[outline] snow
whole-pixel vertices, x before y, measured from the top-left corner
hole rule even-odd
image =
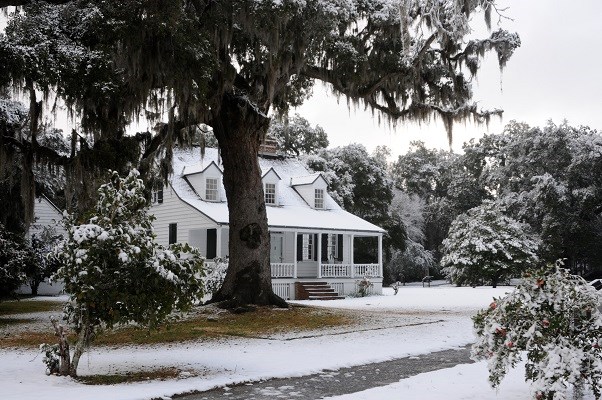
[[[511,288],[458,288],[445,285],[428,288],[404,286],[395,297],[391,289],[384,288],[385,295],[332,301],[296,302],[315,306],[342,308],[398,315],[398,324],[360,331],[293,333],[288,337],[276,334],[264,337],[214,339],[153,346],[109,347],[97,347],[85,354],[80,365],[80,375],[148,370],[159,367],[175,367],[185,372],[180,379],[102,386],[83,385],[69,378],[45,375],[41,355],[36,350],[22,349],[0,349],[0,384],[3,400],[26,400],[75,398],[80,399],[102,399],[106,398],[130,400],[166,396],[193,390],[204,390],[254,380],[305,375],[326,370],[422,354],[466,345],[473,341],[471,315],[490,304],[493,297],[502,295]],[[529,398],[529,388],[522,380],[522,372],[512,373],[508,382],[504,382],[497,393],[488,386],[486,364],[479,363],[418,375],[389,386],[342,397],[340,399],[425,398],[425,390],[429,399],[503,399]]]

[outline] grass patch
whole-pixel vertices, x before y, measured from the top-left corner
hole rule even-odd
[[[123,374],[95,375],[81,376],[77,378],[78,381],[88,385],[109,385],[144,381],[155,380],[162,380],[173,379],[179,377],[182,371],[173,367],[169,367],[148,371],[130,372]]]
[[[242,314],[235,314],[227,312],[216,314],[200,314],[192,318],[161,326],[156,330],[150,331],[146,328],[134,327],[127,327],[103,332],[94,340],[93,345],[120,346],[118,345],[171,343],[190,340],[228,336],[254,337],[278,333],[304,331],[353,324],[353,318],[341,312],[309,307],[292,306],[288,309],[258,308],[256,311]],[[43,343],[52,343],[56,341],[52,328],[49,323],[47,332],[24,332],[0,338],[0,347],[36,347]]]
[[[108,332],[98,337],[94,344],[105,345],[170,343],[210,337],[225,336],[232,336],[253,337],[275,333],[310,330],[351,324],[352,318],[333,311],[306,307],[293,307],[286,310],[267,308],[259,308],[255,311],[241,314],[223,313],[216,318],[212,315],[201,315],[194,318],[162,326],[157,330],[150,331],[146,329],[128,327]]]
[[[7,315],[41,312],[61,311],[63,306],[63,302],[45,301],[27,300],[17,301],[14,300],[10,301],[4,301],[0,302],[0,316]]]

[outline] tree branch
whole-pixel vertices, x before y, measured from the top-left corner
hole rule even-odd
[[[0,8],[3,8],[11,6],[22,6],[30,4],[34,2],[33,0],[0,0]],[[58,5],[62,4],[66,4],[72,0],[45,0],[46,3]]]

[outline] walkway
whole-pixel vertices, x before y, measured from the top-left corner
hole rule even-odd
[[[352,393],[397,382],[402,379],[418,374],[451,367],[460,364],[473,362],[469,359],[470,349],[465,348],[441,351],[423,355],[335,370],[300,377],[276,379],[233,386],[195,394],[191,394],[176,397],[181,400],[211,400],[215,399],[242,400],[251,399],[256,400],[295,399],[312,400]]]

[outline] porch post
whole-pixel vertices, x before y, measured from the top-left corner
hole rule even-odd
[[[383,248],[382,250],[383,238],[382,233],[378,235],[378,251],[379,277],[382,277],[383,275],[383,269],[382,254]]]
[[[350,266],[351,271],[350,272],[351,278],[353,278],[355,277],[354,272],[354,239],[355,235],[351,233],[350,238],[350,260],[351,268]]]
[[[221,242],[222,232],[222,228],[223,227],[219,226],[218,227],[216,230],[216,257],[220,258],[221,256],[222,258],[221,249]]]
[[[294,246],[293,253],[293,278],[297,279],[297,238],[298,232],[295,231],[294,234],[294,238],[293,242]]]
[[[318,278],[322,278],[321,266],[322,250],[321,246],[322,238],[322,233],[320,232],[317,237],[318,237],[317,244],[316,248],[317,248],[317,257],[318,274]]]

